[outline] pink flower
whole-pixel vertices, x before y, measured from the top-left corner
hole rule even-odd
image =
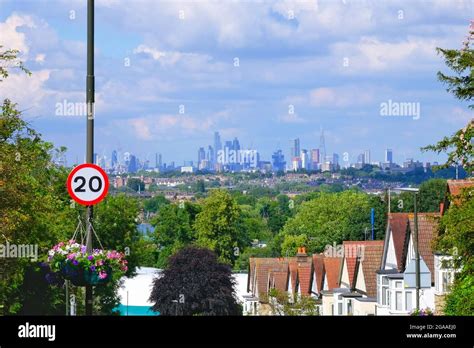
[[[107,273],[104,271],[100,271],[99,274],[99,278],[101,279],[105,279],[107,277]]]
[[[72,260],[75,258],[75,254],[69,254],[67,257],[67,259]]]

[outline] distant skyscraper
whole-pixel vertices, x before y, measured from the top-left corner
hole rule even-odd
[[[370,164],[371,163],[371,159],[370,150],[365,150],[364,155],[365,162],[366,164]]]
[[[118,165],[118,154],[116,150],[114,150],[112,151],[111,162],[111,167],[114,168]]]
[[[310,155],[310,165],[312,170],[316,170],[318,169],[318,165],[320,162],[320,153],[319,149],[312,149]]]
[[[215,157],[214,148],[210,145],[209,144],[206,158],[207,160],[211,165],[215,163]]]
[[[392,149],[386,149],[385,154],[385,162],[388,163],[393,163],[393,153]]]
[[[240,145],[239,141],[237,137],[235,137],[232,144],[232,149],[236,151],[240,150]]]
[[[272,162],[273,170],[276,171],[284,171],[285,169],[286,162],[284,160],[284,156],[282,150],[278,150],[272,154]]]
[[[326,159],[326,151],[325,140],[324,131],[322,127],[321,126],[320,143],[319,149],[320,151],[320,156],[322,159]]]
[[[214,134],[214,149],[217,159],[217,155],[218,151],[222,150],[222,146],[221,139],[219,134],[220,133],[216,131]]]
[[[333,153],[333,157],[332,159],[333,165],[335,170],[337,170],[339,166],[339,155],[337,153]]]
[[[292,156],[297,157],[301,156],[300,155],[300,140],[299,138],[295,138],[293,142],[293,151]]]
[[[131,173],[136,173],[138,169],[138,161],[135,155],[130,154],[129,159],[128,168],[128,172]]]
[[[201,162],[202,161],[206,159],[206,155],[205,151],[203,147],[200,147],[198,151],[198,157],[197,161],[198,165],[198,167]]]
[[[302,149],[301,152],[300,156],[301,160],[301,168],[307,170],[309,169],[309,157],[308,152],[306,149]]]
[[[363,165],[366,163],[365,155],[366,154],[362,153],[358,155],[357,160],[358,164]]]

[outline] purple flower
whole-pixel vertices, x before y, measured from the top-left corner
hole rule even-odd
[[[92,256],[94,255],[89,255],[88,258],[89,261],[92,261],[94,257]]]
[[[86,251],[86,246],[82,246],[81,249],[81,253],[85,253]]]
[[[94,266],[90,266],[90,270],[93,271],[97,270],[96,269],[96,267]]]
[[[77,265],[80,263],[78,261],[74,259],[73,262],[72,260],[73,265]]]

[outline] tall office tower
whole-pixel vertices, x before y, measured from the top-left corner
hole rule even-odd
[[[235,137],[232,144],[232,149],[236,151],[240,150],[240,145],[239,141],[237,137]]]
[[[292,156],[297,157],[299,157],[301,152],[300,147],[300,140],[299,138],[295,138],[293,142],[293,151]]]
[[[393,153],[392,149],[386,149],[385,154],[385,162],[387,163],[391,163],[389,164],[393,163]]]
[[[221,139],[219,134],[220,133],[216,131],[214,134],[214,150],[217,158],[218,151],[222,150],[222,146]]]
[[[97,165],[99,165],[98,160],[98,155],[99,154],[95,153],[93,155],[93,163]]]
[[[211,166],[215,163],[215,155],[213,147],[210,144],[208,147],[207,156],[206,158],[208,162]]]
[[[162,154],[160,154],[162,153],[158,154],[158,161],[157,168],[161,170],[163,165],[162,164]]]
[[[339,166],[339,155],[337,153],[333,153],[333,157],[332,159],[333,165],[335,170],[337,170]]]
[[[301,165],[302,169],[308,170],[309,168],[309,157],[308,152],[306,149],[302,149],[301,152],[300,156],[301,160]]]
[[[365,163],[367,164],[371,164],[371,159],[370,150],[366,150],[364,151],[364,155]]]
[[[116,150],[114,150],[112,151],[111,162],[111,166],[112,168],[116,168],[118,164],[118,154]]]
[[[280,149],[273,153],[272,158],[272,162],[273,170],[276,171],[283,171],[285,170],[286,162],[284,161],[284,157],[283,153],[281,149]]]
[[[201,162],[201,161],[206,159],[206,155],[205,151],[203,147],[200,147],[198,151],[198,156],[197,160],[198,166]]]
[[[135,155],[130,154],[128,166],[128,168],[127,168],[129,173],[133,173],[137,172],[138,168],[138,160]]]
[[[310,163],[311,169],[316,170],[318,169],[318,165],[320,162],[320,154],[319,149],[312,149],[311,152],[311,156]]]
[[[357,158],[357,162],[362,165],[364,165],[366,162],[365,158],[365,154],[364,153],[360,153],[362,154],[359,154]]]
[[[326,151],[325,140],[324,131],[322,127],[321,126],[320,140],[320,144],[319,148],[320,152],[320,156],[324,161],[326,158]]]

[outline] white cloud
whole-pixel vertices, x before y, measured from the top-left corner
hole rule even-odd
[[[14,13],[7,18],[5,22],[0,22],[0,33],[1,43],[4,49],[15,49],[19,50],[22,55],[24,55],[24,60],[29,52],[29,47],[26,41],[26,37],[24,33],[16,31],[19,28],[24,27],[35,28],[36,26],[33,20],[30,16],[19,15]]]

